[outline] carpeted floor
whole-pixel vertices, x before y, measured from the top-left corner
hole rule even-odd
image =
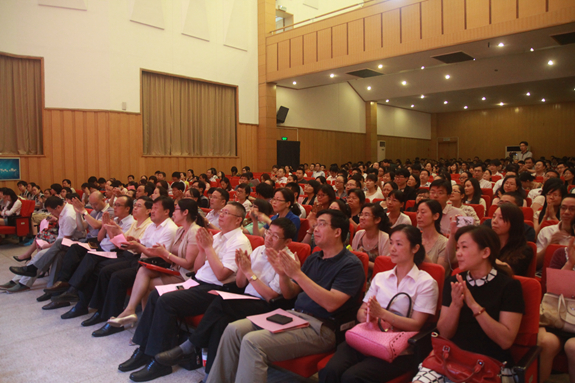
[[[0,290],[0,382],[21,383],[40,382],[44,383],[57,382],[75,383],[130,382],[129,373],[118,372],[117,365],[129,358],[136,348],[128,344],[135,328],[104,338],[93,338],[90,333],[103,326],[83,327],[79,324],[90,315],[63,321],[59,316],[70,309],[68,308],[46,311],[40,308],[49,302],[37,302],[36,298],[43,294],[46,279],[38,279],[31,290],[15,294],[7,294]],[[0,246],[0,284],[6,283],[15,276],[8,270],[9,266],[22,265],[13,260],[11,256],[23,254],[26,247],[6,244]],[[204,376],[204,370],[188,371],[179,367],[174,367],[174,373],[154,381],[160,382],[180,382],[191,383],[200,382]],[[297,382],[302,380],[291,374],[270,368],[268,382],[278,383]]]

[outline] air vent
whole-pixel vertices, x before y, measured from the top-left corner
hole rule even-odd
[[[347,74],[362,78],[367,78],[371,77],[380,76],[384,74],[370,69],[363,69],[358,71],[348,72]]]
[[[558,44],[562,45],[566,45],[575,43],[575,32],[569,32],[567,33],[559,34],[551,36]]]
[[[474,60],[474,58],[470,56],[465,53],[460,51],[461,52],[457,52],[431,57],[433,58],[448,64]]]

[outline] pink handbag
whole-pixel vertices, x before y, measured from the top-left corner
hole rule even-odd
[[[397,332],[391,331],[382,327],[380,318],[376,323],[371,321],[359,324],[350,330],[346,332],[346,340],[349,345],[366,356],[372,356],[386,361],[391,362],[405,350],[409,345],[408,340],[417,334],[417,332]],[[403,294],[409,298],[409,307],[407,317],[411,311],[412,300],[407,293],[398,293],[391,299],[386,308],[387,311],[396,297]]]

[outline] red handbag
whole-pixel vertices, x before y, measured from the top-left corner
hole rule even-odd
[[[432,344],[433,350],[429,356],[423,361],[422,366],[432,370],[445,376],[456,383],[501,383],[501,370],[506,364],[485,355],[469,352],[461,349],[452,342],[440,336],[436,333],[432,333]]]

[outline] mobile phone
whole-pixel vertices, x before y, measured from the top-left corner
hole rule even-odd
[[[175,289],[180,290],[184,290],[185,288],[183,286],[179,285],[175,287],[177,288]]]
[[[472,217],[462,216],[458,216],[457,219],[457,227],[462,227],[469,226],[474,224],[474,218]]]
[[[278,324],[283,325],[287,324],[293,321],[293,318],[279,314],[276,314],[266,318],[267,320]]]

